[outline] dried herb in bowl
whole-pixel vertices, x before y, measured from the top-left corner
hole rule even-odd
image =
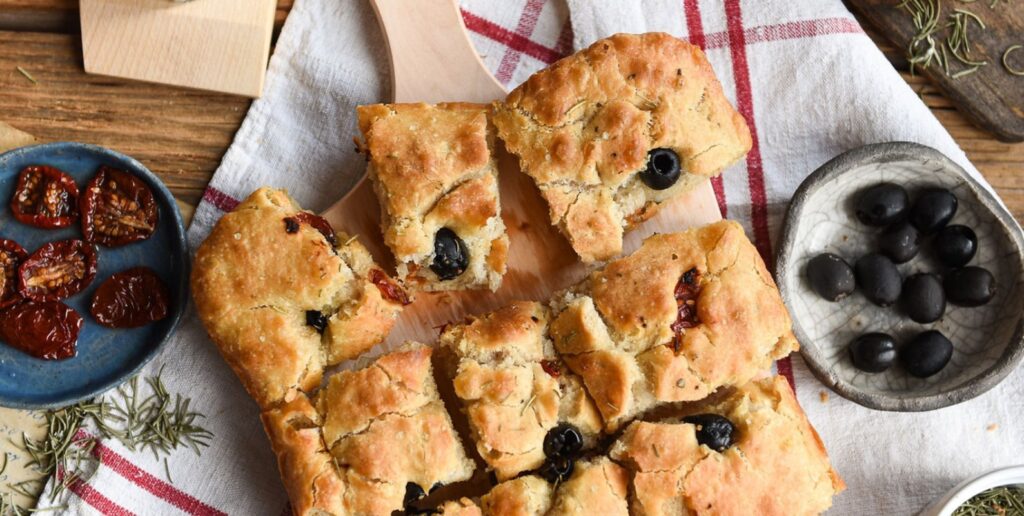
[[[976,495],[961,505],[953,512],[951,516],[1001,516],[1024,515],[1024,486],[1011,485],[991,488]]]

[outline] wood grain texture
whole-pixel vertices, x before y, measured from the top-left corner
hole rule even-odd
[[[40,33],[0,32],[0,120],[46,141],[78,141],[106,146],[137,158],[164,180],[177,197],[189,204],[196,204],[245,115],[251,101],[240,97],[85,74],[82,68],[78,36]],[[35,85],[16,70],[20,65],[38,81]]]
[[[988,0],[967,4],[954,0],[939,0],[942,12],[935,38],[938,43],[945,41],[948,30],[944,28],[953,9],[969,9],[985,22],[987,29],[983,31],[971,22],[968,31],[972,45],[972,59],[989,62],[972,74],[956,79],[946,74],[935,64],[919,71],[939,86],[968,117],[1003,141],[1012,142],[1024,142],[1024,78],[1007,73],[1001,62],[1004,51],[1013,44],[1024,44],[1024,10],[1015,2],[1008,4],[999,3],[990,8]],[[900,3],[889,0],[846,0],[859,14],[886,35],[896,47],[906,49],[916,32],[908,11],[895,7]],[[966,67],[950,55],[950,70],[953,74]],[[1024,68],[1024,50],[1016,53],[1015,66]]]
[[[197,2],[172,3],[165,0],[80,0],[80,12],[84,66],[88,73],[140,80],[254,97],[261,95],[266,72],[272,33],[275,0],[205,0]]]

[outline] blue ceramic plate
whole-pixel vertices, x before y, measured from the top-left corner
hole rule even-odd
[[[160,180],[136,160],[111,150],[86,144],[62,142],[19,148],[0,155],[0,237],[17,241],[30,254],[47,242],[83,237],[78,223],[66,228],[46,230],[22,224],[12,217],[9,204],[20,170],[29,165],[46,165],[58,168],[74,178],[81,192],[102,164],[125,170],[142,179],[152,190],[159,208],[159,225],[149,239],[115,248],[98,247],[98,272],[94,281],[83,291],[63,301],[81,314],[85,321],[79,336],[76,357],[58,361],[39,360],[0,342],[0,406],[23,408],[41,408],[62,406],[92,397],[119,384],[137,371],[154,356],[174,330],[187,302],[188,255],[183,225],[173,197]],[[134,266],[145,266],[153,269],[168,287],[171,297],[168,317],[150,325],[132,329],[111,329],[98,325],[88,311],[93,294],[100,284],[113,274]]]

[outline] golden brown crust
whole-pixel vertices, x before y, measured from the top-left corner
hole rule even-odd
[[[446,502],[439,507],[437,512],[437,516],[482,516],[481,508],[474,502],[467,498],[462,498],[458,500]]]
[[[538,476],[528,475],[501,482],[481,498],[482,513],[487,516],[542,516],[548,513],[553,501],[553,487]]]
[[[344,503],[347,487],[332,464],[331,458],[324,446],[319,425],[319,415],[304,394],[300,394],[292,400],[261,415],[264,427],[278,460],[279,468],[294,514],[298,516],[314,515],[319,512],[340,515],[349,513]]]
[[[741,387],[721,402],[693,408],[693,413],[713,413],[727,417],[736,427],[734,445],[719,453],[697,443],[694,425],[672,421],[663,423],[637,422],[630,425],[610,451],[613,458],[633,471],[633,513],[645,515],[691,514],[742,515],[748,514],[789,515],[819,514],[830,506],[832,496],[846,487],[830,465],[825,451],[802,411],[785,379],[774,377],[753,382]]]
[[[491,313],[469,319],[462,324],[449,326],[441,335],[441,343],[453,351],[460,360],[453,380],[456,396],[462,401],[480,456],[495,472],[499,480],[510,478],[522,472],[539,467],[544,461],[543,442],[547,432],[561,422],[573,424],[590,440],[600,431],[599,416],[582,389],[581,383],[554,355],[546,336],[548,313],[541,304],[532,302],[517,302]]]
[[[761,259],[737,222],[723,221],[684,232],[652,236],[632,255],[613,261],[554,302],[556,316],[551,328],[552,341],[564,360],[582,378],[610,430],[657,404],[699,400],[722,386],[742,384],[797,348],[788,313]],[[684,302],[689,313],[682,322],[680,304]],[[685,284],[684,278],[689,277],[694,284]]]
[[[395,255],[401,278],[411,287],[424,290],[449,290],[467,288],[498,288],[506,267],[502,253],[492,256],[491,249],[508,243],[500,212],[496,167],[492,152],[494,140],[493,129],[488,119],[489,107],[485,105],[460,103],[434,104],[380,104],[357,107],[359,125],[365,140],[362,149],[367,153],[370,164],[368,171],[382,208],[382,226],[385,242]],[[467,244],[470,261],[467,271],[452,280],[442,280],[428,268],[433,260],[434,240],[437,230],[448,227]]]
[[[233,211],[222,217],[197,252],[190,281],[199,316],[215,344],[256,402],[265,408],[294,397],[296,391],[316,388],[324,367],[355,356],[381,341],[390,329],[402,304],[382,298],[367,276],[375,267],[366,250],[354,239],[339,233],[336,248],[312,225],[295,221],[295,216],[304,213],[284,191],[264,188],[255,191]],[[331,330],[325,338],[307,323],[306,311],[319,311],[330,317]]]
[[[581,52],[561,60],[533,76],[513,91],[503,103],[496,104],[494,123],[508,150],[519,157],[523,170],[535,180],[549,204],[552,222],[560,227],[584,261],[607,260],[621,252],[623,229],[654,214],[659,204],[717,174],[744,155],[751,147],[751,135],[744,119],[729,103],[702,50],[665,33],[649,33],[638,35],[618,34],[599,41]],[[679,156],[683,173],[677,183],[666,190],[652,190],[639,181],[638,173],[646,167],[648,150],[670,147]]]
[[[600,457],[590,460],[577,462],[572,475],[567,481],[558,487],[552,510],[553,514],[569,516],[591,516],[598,514],[611,516],[620,515],[625,516],[629,515],[627,499],[629,479],[625,470],[605,457]]]

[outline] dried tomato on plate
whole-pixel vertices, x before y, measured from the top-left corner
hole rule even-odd
[[[103,166],[86,187],[81,199],[82,227],[85,240],[108,247],[115,247],[146,239],[154,233],[158,222],[158,209],[152,192],[142,180],[125,171]]]
[[[21,299],[18,289],[18,269],[20,265],[28,256],[27,252],[16,242],[12,240],[0,239],[0,309],[5,308],[15,303]]]
[[[82,317],[71,308],[59,302],[49,301],[43,302],[27,301],[15,305],[0,313],[0,337],[10,345],[37,358],[51,360],[60,360],[75,356],[77,339],[83,323]]]
[[[136,328],[163,319],[168,315],[169,294],[166,287],[153,270],[146,267],[135,267],[114,274],[100,285],[94,294],[90,310],[97,322],[104,326],[114,328]]]
[[[42,228],[59,228],[71,225],[79,215],[79,190],[72,177],[56,168],[45,166],[28,166],[20,172],[15,190],[10,205],[14,218],[23,223]]]
[[[46,244],[38,249],[21,264],[18,271],[18,290],[23,297],[36,301],[57,301],[68,297],[84,289],[95,277],[97,270],[97,259],[95,246],[81,240],[63,240]]]

